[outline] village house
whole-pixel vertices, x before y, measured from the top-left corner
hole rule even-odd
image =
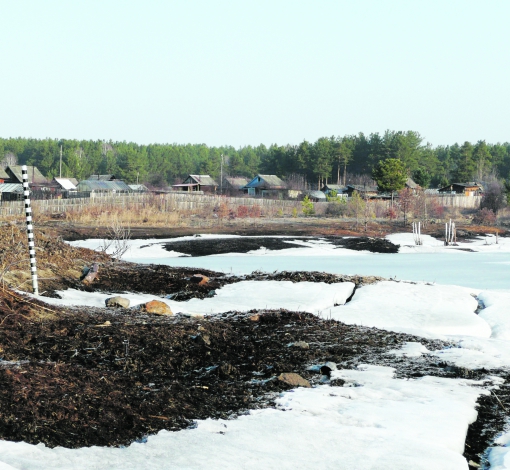
[[[363,198],[376,198],[379,196],[379,192],[377,186],[361,185],[347,185],[347,194],[349,198],[356,192]]]
[[[59,185],[53,181],[48,181],[36,166],[27,166],[27,175],[32,197],[35,199],[43,199],[55,197],[56,194],[59,193]],[[19,184],[23,184],[22,166],[18,165],[14,165],[6,167],[5,171],[8,177],[5,181],[6,183]]]
[[[283,198],[286,193],[287,189],[285,182],[275,175],[258,175],[242,188],[244,192],[251,196],[256,196],[276,198]]]
[[[212,192],[216,192],[218,185],[212,177],[208,175],[190,175],[183,181],[183,183],[172,185],[173,188],[180,191],[194,192],[195,191]]]
[[[438,192],[443,195],[448,194],[452,194],[468,196],[480,196],[483,192],[483,187],[481,184],[474,182],[469,182],[465,183],[453,183],[444,187],[439,189]]]
[[[342,185],[332,184],[326,184],[321,188],[320,192],[321,190],[326,196],[330,196],[332,194],[340,195],[347,191],[347,187]]]
[[[243,188],[248,184],[248,179],[244,177],[226,177],[224,180],[224,186],[223,191],[227,194],[234,196],[238,195],[243,192]]]

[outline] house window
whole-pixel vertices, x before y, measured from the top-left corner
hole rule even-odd
[[[255,196],[255,188],[248,188],[248,195],[253,196]]]

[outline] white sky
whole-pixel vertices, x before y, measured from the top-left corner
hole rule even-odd
[[[141,143],[164,142],[245,145],[298,143],[304,139],[313,140],[323,136],[415,129],[434,145],[483,139],[489,142],[509,141],[507,118],[510,101],[508,78],[510,74],[508,22],[510,11],[509,1],[432,0],[422,1],[375,0],[349,1],[201,0],[193,1],[75,0],[0,0],[0,137],[12,136],[126,140]]]

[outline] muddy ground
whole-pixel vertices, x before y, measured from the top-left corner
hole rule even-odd
[[[0,438],[54,446],[77,447],[93,445],[126,445],[163,429],[176,430],[192,426],[195,419],[212,418],[232,418],[251,409],[273,406],[275,394],[291,388],[278,378],[282,372],[296,372],[313,384],[328,379],[308,369],[332,360],[340,368],[351,368],[362,362],[395,367],[398,377],[414,378],[426,375],[482,379],[497,374],[507,381],[500,389],[480,398],[478,420],[470,426],[466,442],[466,459],[479,462],[484,451],[505,425],[510,404],[510,384],[507,371],[466,370],[439,361],[434,357],[402,358],[384,354],[408,341],[419,341],[431,350],[448,346],[444,343],[375,329],[352,326],[298,312],[278,311],[227,312],[217,317],[199,318],[149,316],[133,309],[54,308],[10,291],[23,279],[21,266],[8,264],[9,255],[25,235],[19,226],[0,227],[0,256],[4,284],[0,300]],[[156,295],[172,295],[175,300],[207,297],[223,285],[245,279],[332,282],[354,281],[357,287],[379,280],[375,278],[302,272],[256,273],[241,277],[194,269],[174,269],[167,266],[145,266],[113,261],[106,255],[71,247],[49,231],[38,234],[39,266],[48,275],[40,281],[44,295],[53,296],[56,290],[71,287],[88,291],[149,293]],[[82,268],[94,262],[100,263],[99,277],[89,287],[80,282]],[[211,277],[208,284],[200,286],[190,279],[196,272]],[[15,263],[24,260],[21,252]],[[300,341],[308,345],[295,346]]]

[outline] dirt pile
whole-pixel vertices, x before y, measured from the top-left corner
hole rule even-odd
[[[35,233],[35,247],[39,281],[39,292],[50,291],[63,287],[65,279],[75,279],[80,277],[83,267],[96,261],[103,262],[110,260],[109,256],[89,250],[74,248],[57,236],[53,230],[37,229]],[[26,290],[30,289],[30,268],[28,252],[28,244],[25,224],[8,223],[0,226],[0,280],[9,286]]]

